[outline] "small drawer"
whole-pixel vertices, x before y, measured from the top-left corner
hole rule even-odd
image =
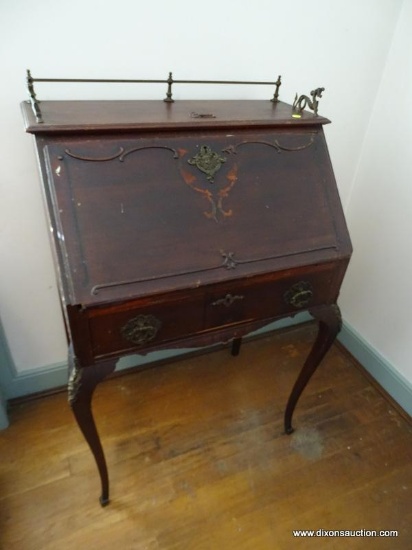
[[[89,323],[92,345],[92,352],[94,357],[109,356],[159,345],[159,344],[198,332],[202,329],[203,315],[203,300],[180,300],[152,303],[147,300],[142,304],[133,303],[92,310],[89,315]]]
[[[206,328],[210,328],[261,319],[270,318],[307,309],[312,306],[333,301],[336,290],[334,287],[335,271],[326,268],[317,272],[301,273],[271,281],[250,281],[246,284],[223,285],[206,296],[205,321]]]
[[[266,315],[265,301],[270,287],[267,285],[247,286],[239,285],[226,286],[206,295],[205,308],[205,324],[206,328],[210,328],[248,321],[259,318],[264,318]]]

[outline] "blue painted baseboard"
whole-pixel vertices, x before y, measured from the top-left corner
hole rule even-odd
[[[1,321],[0,322],[0,430],[6,428],[8,425],[6,395],[4,390],[5,386],[5,381],[10,373],[12,365],[11,361],[11,357],[9,353]]]
[[[0,430],[8,425],[6,411],[5,400],[45,391],[63,386],[67,383],[67,363],[61,363],[41,368],[33,369],[20,374],[15,369],[3,334],[0,329]],[[373,348],[348,324],[344,323],[342,331],[339,336],[339,340],[349,351],[408,414],[412,416],[412,384],[399,374],[390,363],[386,360]],[[120,360],[117,366],[117,372],[134,366],[143,366],[159,360],[174,357],[182,357],[193,350],[170,350],[154,352],[144,356],[136,355],[127,357]],[[311,317],[307,313],[297,314],[294,318],[283,319],[267,326],[253,334],[263,333],[308,321]],[[1,387],[3,391],[3,400],[1,396]]]
[[[348,323],[344,322],[342,330],[338,337],[338,339],[341,343],[359,362],[365,369],[379,384],[401,407],[410,416],[412,416],[412,384],[405,378],[382,356],[352,327]]]
[[[5,400],[0,390],[0,430],[5,429],[9,424],[7,415],[6,404]]]

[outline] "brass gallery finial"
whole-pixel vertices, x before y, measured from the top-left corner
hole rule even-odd
[[[33,111],[36,118],[36,122],[43,123],[43,121],[38,98],[37,100],[36,94],[34,90],[34,83],[33,85],[34,80],[29,69],[26,74],[27,74],[26,79],[27,89],[30,99],[31,106]]]
[[[322,94],[325,90],[325,88],[321,87],[310,92],[312,99],[305,95],[301,95],[298,99],[298,95],[296,92],[295,99],[293,105],[293,111],[300,113],[307,107],[313,111],[316,116],[318,113],[318,106],[319,102],[317,98],[321,98]]]

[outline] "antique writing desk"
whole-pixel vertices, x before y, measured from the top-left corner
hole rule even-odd
[[[292,433],[291,418],[297,399],[340,329],[340,315],[336,302],[351,249],[323,131],[324,118],[278,101],[193,101],[155,101],[44,101],[39,105],[33,92],[31,102],[22,103],[27,131],[35,135],[59,277],[61,295],[70,341],[69,400],[77,421],[95,457],[102,484],[101,504],[108,503],[108,475],[102,448],[91,411],[92,394],[97,384],[115,368],[116,361],[123,355],[161,349],[203,346],[219,342],[233,341],[233,354],[237,354],[242,336],[274,320],[307,309],[319,323],[319,335],[294,386],[285,412],[285,432]]]

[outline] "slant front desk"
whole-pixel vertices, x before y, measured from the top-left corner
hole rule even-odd
[[[291,106],[281,102],[245,101],[41,101],[42,122],[37,122],[28,101],[22,104],[27,131],[35,135],[52,235],[61,294],[70,340],[69,400],[78,423],[95,457],[102,484],[101,504],[108,503],[108,476],[104,455],[91,410],[92,394],[97,384],[115,368],[116,361],[124,355],[161,349],[198,347],[220,342],[233,342],[232,353],[237,354],[242,336],[279,318],[308,310],[319,323],[319,334],[293,388],[285,412],[285,433],[292,433],[291,417],[299,396],[340,329],[341,321],[336,299],[352,252],[322,126],[330,121],[304,110],[296,119]]]

